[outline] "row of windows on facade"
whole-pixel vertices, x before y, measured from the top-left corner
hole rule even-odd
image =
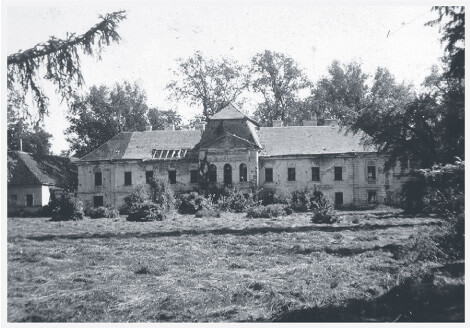
[[[24,205],[27,206],[33,206],[34,204],[34,199],[33,194],[26,194],[25,196]],[[11,194],[8,199],[9,203],[9,205],[14,205],[12,206],[18,205],[18,196],[15,194]]]
[[[232,184],[232,168],[230,164],[226,164],[224,167],[224,183],[228,184]],[[208,172],[209,182],[217,183],[217,168],[214,164],[210,164]],[[239,182],[247,182],[247,168],[246,164],[240,164],[239,171]],[[368,181],[372,182],[376,180],[376,166],[367,166],[367,177]],[[343,167],[334,167],[334,181],[343,181]],[[311,174],[312,181],[320,181],[320,167],[312,167],[312,176]],[[273,168],[265,168],[265,182],[273,182]],[[296,173],[295,168],[288,168],[287,173],[287,181],[296,181]],[[190,170],[190,183],[198,183],[199,171],[197,170]],[[168,177],[170,184],[176,184],[176,170],[168,170]],[[132,185],[132,172],[124,172],[124,185]],[[102,176],[101,172],[95,172],[95,186],[102,186]],[[146,171],[146,182],[149,183],[153,178],[153,171]]]

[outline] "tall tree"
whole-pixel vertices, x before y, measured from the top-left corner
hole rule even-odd
[[[262,95],[264,101],[258,107],[255,113],[256,118],[263,124],[271,125],[273,120],[282,120],[287,124],[294,122],[293,113],[301,100],[299,93],[303,90],[307,90],[312,86],[305,75],[293,59],[283,54],[267,50],[262,53],[256,54],[252,59],[251,74],[252,72],[252,81],[251,85],[254,91]]]
[[[366,82],[369,76],[363,72],[360,64],[353,62],[346,65],[342,65],[337,61],[333,61],[328,70],[329,75],[319,80],[313,92],[312,101],[312,105],[313,109],[317,115],[325,117],[335,118],[339,119],[342,124],[346,125],[350,124],[356,119],[363,107],[365,98],[368,92],[368,88]]]
[[[231,102],[236,102],[241,93],[247,88],[249,82],[248,75],[245,68],[233,60],[223,58],[219,61],[207,58],[200,52],[196,52],[186,60],[178,59],[178,68],[173,74],[177,77],[167,85],[166,89],[170,91],[169,99],[175,99],[178,101],[183,99],[187,101],[192,105],[202,106],[202,113],[206,119],[216,113]]]
[[[8,150],[19,150],[22,148],[23,151],[35,154],[41,154],[45,155],[50,153],[50,139],[52,135],[46,132],[40,125],[31,123],[31,120],[24,116],[22,111],[20,111],[21,106],[25,106],[22,104],[21,95],[17,92],[13,91],[7,100],[7,138]]]
[[[148,114],[149,124],[152,125],[152,130],[160,130],[164,129],[166,125],[171,124],[175,125],[175,129],[181,129],[182,125],[182,119],[180,115],[176,111],[170,110],[160,110],[156,108],[149,108]]]
[[[119,42],[120,36],[116,31],[119,22],[125,19],[125,10],[100,16],[101,21],[82,35],[68,34],[65,40],[52,37],[47,42],[38,44],[32,48],[9,55],[7,59],[7,85],[9,93],[14,90],[20,92],[23,103],[27,93],[32,92],[34,102],[37,106],[40,119],[47,113],[48,103],[48,98],[41,87],[41,80],[47,80],[56,85],[57,91],[64,99],[69,100],[73,98],[75,88],[83,85],[83,78],[80,63],[80,50],[85,55],[97,54],[99,59],[102,48],[114,42]]]
[[[144,130],[147,123],[147,116],[148,108],[146,104],[146,96],[144,91],[136,84],[131,85],[128,81],[121,84],[116,84],[112,90],[105,86],[96,87],[94,85],[83,99],[78,97],[73,102],[67,117],[70,123],[70,127],[66,130],[67,136],[67,140],[70,144],[70,150],[75,156],[80,157],[97,148],[111,138],[121,131]]]

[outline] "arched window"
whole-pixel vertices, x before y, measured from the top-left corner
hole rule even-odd
[[[210,164],[208,169],[209,177],[209,182],[212,183],[216,183],[217,181],[217,168],[215,164]]]
[[[239,170],[240,182],[246,182],[247,180],[247,168],[246,164],[242,163],[243,164],[240,164]]]
[[[224,184],[227,185],[231,185],[232,183],[232,168],[230,164],[225,164],[224,167]]]

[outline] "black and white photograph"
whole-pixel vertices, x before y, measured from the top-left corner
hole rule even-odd
[[[249,323],[458,323],[465,325],[465,5],[427,2],[366,2],[250,1],[176,1],[77,2],[73,1],[2,1],[2,280],[2,325],[77,323]]]

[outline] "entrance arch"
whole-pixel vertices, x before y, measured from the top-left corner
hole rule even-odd
[[[227,185],[232,185],[232,168],[230,164],[225,164],[224,167],[224,184]]]

